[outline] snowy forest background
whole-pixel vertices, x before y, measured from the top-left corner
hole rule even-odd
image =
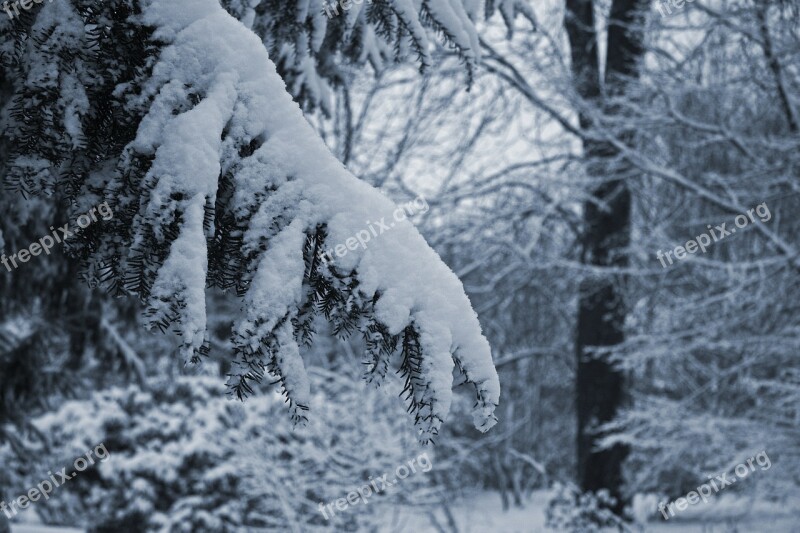
[[[0,531],[267,531],[436,531],[440,532],[637,531],[800,531],[800,24],[798,0],[367,0],[328,5],[320,0],[29,0],[4,4],[0,20],[0,242],[4,261],[0,276],[0,498],[7,505],[102,443],[109,455],[16,513],[0,513]],[[670,517],[658,509],[761,453],[770,459],[734,484]],[[427,465],[364,501],[341,503],[353,491],[424,456]],[[66,237],[45,253],[30,246],[57,234]],[[704,253],[687,242],[711,235]],[[85,226],[77,221],[94,207],[99,215]]]

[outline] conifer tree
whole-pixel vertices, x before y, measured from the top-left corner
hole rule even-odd
[[[304,422],[311,392],[299,349],[313,338],[315,317],[324,317],[339,335],[361,334],[366,342],[366,380],[379,384],[394,365],[405,379],[405,395],[423,443],[435,436],[450,407],[454,368],[475,388],[474,424],[483,431],[492,427],[500,390],[489,347],[461,284],[409,222],[400,218],[393,203],[351,174],[333,157],[307,122],[293,96],[307,108],[324,107],[327,88],[342,82],[339,69],[348,62],[378,63],[415,54],[423,68],[429,63],[429,32],[435,31],[462,56],[468,71],[478,63],[478,41],[474,25],[480,3],[457,0],[427,0],[419,4],[398,0],[364,3],[329,20],[319,0],[293,2],[227,1],[228,13],[215,0],[53,0],[0,22],[2,75],[11,82],[11,97],[3,106],[2,131],[7,151],[0,160],[8,193],[55,199],[73,217],[107,201],[115,216],[77,230],[65,243],[66,250],[83,263],[82,277],[118,296],[134,295],[145,304],[147,324],[179,334],[183,358],[196,362],[208,353],[206,290],[236,291],[243,304],[232,331],[233,357],[229,393],[244,400],[267,375],[281,387],[295,421]],[[524,4],[509,0],[485,5],[488,16],[498,8],[510,23],[518,10],[533,20]]]

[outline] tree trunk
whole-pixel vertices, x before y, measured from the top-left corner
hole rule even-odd
[[[624,504],[621,493],[622,479],[622,464],[627,454],[627,448],[620,445],[600,452],[595,449],[598,440],[602,435],[595,431],[595,426],[612,420],[625,400],[625,376],[613,366],[605,356],[596,357],[591,354],[596,349],[606,349],[620,344],[624,339],[623,328],[626,312],[620,284],[623,280],[620,275],[611,274],[588,278],[582,283],[579,298],[576,346],[577,363],[576,380],[578,430],[577,434],[578,478],[583,491],[607,489],[617,502],[613,510],[621,515]],[[626,79],[634,76],[643,51],[642,35],[630,26],[647,8],[647,3],[640,0],[613,0],[609,24],[604,85],[600,75],[600,61],[592,0],[567,0],[566,27],[571,46],[572,70],[576,91],[586,105],[608,114],[615,111],[606,99],[622,91]],[[584,152],[588,174],[600,182],[593,190],[594,201],[585,202],[581,257],[584,264],[601,269],[605,267],[627,267],[626,249],[630,241],[631,196],[625,182],[626,168],[615,147],[602,141],[584,140]],[[581,107],[579,114],[581,130],[587,134],[596,126]]]

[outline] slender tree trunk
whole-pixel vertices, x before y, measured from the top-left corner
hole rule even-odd
[[[576,381],[578,430],[577,434],[578,476],[582,490],[589,491],[608,490],[617,501],[614,509],[619,515],[625,505],[621,495],[622,465],[628,451],[626,447],[618,446],[600,452],[595,449],[600,434],[595,431],[595,426],[612,420],[625,400],[625,377],[605,357],[592,357],[593,350],[616,346],[624,340],[623,326],[626,312],[618,275],[604,275],[588,279],[581,284],[576,337],[577,372]],[[626,79],[634,76],[643,50],[641,34],[631,30],[631,24],[648,6],[643,0],[614,0],[611,9],[605,67],[605,80],[601,79],[593,0],[567,0],[566,26],[571,45],[572,70],[576,91],[585,103],[600,112],[615,113],[609,98],[621,91]],[[628,263],[626,253],[631,231],[631,194],[625,182],[627,172],[617,150],[607,142],[586,140],[583,148],[589,175],[597,179],[598,184],[593,191],[593,200],[584,204],[584,232],[582,236],[582,263],[594,267],[625,267]],[[582,108],[579,113],[581,129],[588,134],[596,127],[591,118]]]

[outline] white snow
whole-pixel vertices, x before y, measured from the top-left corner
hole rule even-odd
[[[14,524],[11,528],[11,533],[84,533],[85,530],[74,528],[44,526],[40,524]]]
[[[546,527],[546,509],[552,491],[539,490],[524,499],[522,508],[514,506],[504,511],[499,493],[488,491],[479,491],[462,499],[447,501],[460,533],[502,532],[507,533],[545,533],[561,531]],[[677,522],[671,521],[659,521],[652,515],[653,520],[631,530],[652,533],[723,533],[734,530],[779,533],[795,533],[798,517],[797,510],[750,502],[744,508],[739,501],[739,511],[715,516],[709,519]],[[427,513],[423,512],[417,507],[403,507],[399,506],[385,512],[386,524],[379,530],[386,533],[393,532],[435,533],[442,530],[433,526]],[[441,508],[434,507],[432,511],[439,524],[448,523],[445,514]],[[608,528],[601,530],[605,533],[614,533],[617,529]],[[710,502],[709,507],[717,507]]]
[[[186,306],[179,325],[181,336],[184,342],[182,349],[184,359],[189,360],[196,349],[200,348],[205,340],[206,322],[205,283],[207,271],[207,250],[205,237],[203,233],[203,211],[205,200],[203,194],[196,194],[186,208],[181,233],[172,245],[170,253],[159,272],[151,291],[150,306],[157,311],[157,316],[170,314],[169,303],[176,297]]]

